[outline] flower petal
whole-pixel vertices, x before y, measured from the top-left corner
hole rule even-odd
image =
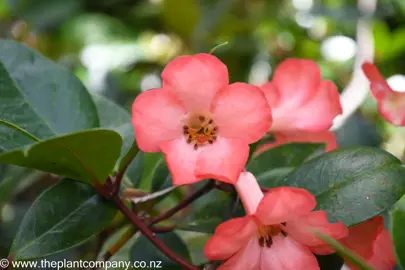
[[[256,179],[250,172],[242,172],[240,175],[235,187],[240,197],[244,207],[247,214],[251,215],[255,213],[257,207],[264,196]]]
[[[164,141],[172,140],[181,136],[182,136],[182,119],[186,113],[184,108],[172,93],[166,89],[152,89],[140,94],[135,100],[132,106],[132,122],[135,130],[135,134],[139,148],[145,152],[159,152],[160,150],[159,144]]]
[[[202,146],[198,156],[196,168],[196,175],[198,179],[204,179],[213,178],[225,182],[233,184],[237,182],[240,174],[243,170],[248,158],[249,152],[249,147],[246,142],[236,139],[231,139],[219,137],[214,143]]]
[[[255,215],[264,225],[278,224],[297,219],[302,216],[307,214],[315,208],[316,204],[315,197],[306,190],[301,188],[285,187],[277,187],[279,188],[274,188],[267,192],[257,208]]]
[[[194,183],[202,179],[195,176],[195,169],[197,160],[198,152],[189,144],[187,144],[185,138],[182,138],[162,143],[160,146],[165,157],[167,164],[169,170],[172,176],[172,181],[175,186]]]
[[[251,237],[255,235],[257,230],[257,226],[254,220],[251,216],[246,216],[244,217],[231,219],[220,224],[216,229],[213,237],[209,239],[205,246],[204,251],[206,257],[210,260],[224,260],[229,258],[242,248],[247,245]]]
[[[394,93],[384,99],[378,100],[377,99],[378,105],[378,110],[379,112],[385,120],[397,126],[405,126],[405,93]]]
[[[171,61],[162,72],[163,88],[170,88],[177,97],[183,104],[188,111],[209,111],[211,103],[217,91],[227,86],[229,82],[227,67],[217,58],[215,56],[208,54],[199,54],[192,56],[181,56]]]
[[[262,253],[262,249],[260,246],[256,237],[252,237],[249,241],[246,246],[239,251],[227,261],[218,268],[218,270],[263,270],[268,268],[260,268],[260,258]]]
[[[304,59],[296,59],[292,58],[286,60],[279,64],[274,73],[272,82],[280,96],[279,104],[281,104],[285,109],[299,107],[310,99],[316,92],[321,79],[321,73],[315,61]]]
[[[294,132],[279,132],[272,134],[275,138],[275,142],[270,143],[262,145],[256,150],[256,154],[258,154],[269,149],[276,147],[283,144],[292,143],[306,143],[304,142],[313,143],[326,143],[325,153],[326,152],[334,150],[338,148],[335,136],[333,132],[327,131],[313,132],[298,131]]]
[[[321,246],[327,244],[316,236],[312,231],[315,230],[328,236],[334,239],[341,239],[348,236],[349,233],[348,228],[345,227],[343,223],[339,222],[333,224],[329,222],[326,213],[323,211],[315,211],[303,216],[298,219],[290,222],[287,222],[285,226],[283,226],[285,231],[295,240],[300,243],[306,246],[313,247]],[[324,253],[323,251],[321,255],[325,255],[327,254],[334,253],[333,249],[332,252]]]
[[[270,269],[297,270],[316,270],[320,269],[317,261],[315,257],[308,248],[298,243],[289,237],[277,235],[272,237],[273,243],[270,248],[264,248],[262,252],[260,270]]]
[[[391,270],[396,263],[396,258],[395,254],[393,250],[393,242],[391,238],[390,234],[387,230],[383,230],[380,234],[375,241],[373,245],[373,253],[372,257],[368,261],[370,265],[372,265],[375,269],[384,270]]]
[[[272,119],[269,105],[263,93],[258,87],[242,83],[234,83],[218,92],[212,104],[212,110],[214,121],[218,126],[220,135],[224,137],[244,140],[249,144],[259,140],[268,130],[270,128]]]
[[[274,121],[271,130],[276,132],[281,131],[301,130],[314,132],[327,130],[332,126],[334,117],[342,113],[342,108],[340,102],[340,97],[336,86],[330,81],[323,80],[319,82],[317,87],[313,93],[312,91],[312,96],[308,98],[306,102],[299,105],[299,106],[292,108],[288,107],[280,102],[279,106],[272,108],[273,119]]]
[[[371,91],[374,97],[379,100],[385,98],[393,93],[393,91],[375,65],[369,62],[365,62],[362,66],[363,71],[367,78],[370,82],[370,85]]]

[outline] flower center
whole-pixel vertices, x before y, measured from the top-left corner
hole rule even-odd
[[[275,236],[280,234],[280,232],[283,236],[287,236],[287,233],[282,229],[280,225],[261,225],[258,229],[257,234],[258,232],[259,245],[263,248],[266,244],[266,247],[270,248],[273,243],[272,238],[272,236]],[[286,225],[285,221],[282,225]]]
[[[183,126],[183,132],[187,140],[187,143],[194,145],[194,149],[197,150],[201,146],[207,144],[212,144],[217,138],[216,133],[217,135],[218,127],[214,123],[212,119],[203,115],[197,114],[198,115],[193,115],[188,119],[187,124]]]

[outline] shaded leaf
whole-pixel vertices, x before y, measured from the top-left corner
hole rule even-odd
[[[172,178],[165,161],[164,159],[161,159],[156,165],[153,171],[152,178],[152,182],[151,191],[154,192],[167,188],[172,186]]]
[[[99,127],[99,122],[96,109],[90,95],[80,81],[68,70],[56,64],[22,44],[9,40],[0,40],[0,119],[15,125],[40,139],[44,139],[85,129]],[[0,153],[32,143],[33,141],[18,130],[0,125]]]
[[[8,152],[0,156],[0,163],[6,163],[48,172],[86,182],[91,183],[94,176],[98,181],[103,182],[114,167],[115,163],[119,156],[122,142],[121,137],[115,132],[110,130],[96,129],[74,133],[59,137],[54,138],[36,143],[23,149]]]
[[[15,255],[15,260],[21,260],[38,258],[59,252],[78,245],[82,243],[108,226],[116,214],[116,210],[112,204],[95,194],[92,188],[85,184],[67,179],[64,179],[41,194],[32,205],[26,214],[15,238],[9,255]]]

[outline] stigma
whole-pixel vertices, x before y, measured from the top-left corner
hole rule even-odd
[[[273,242],[272,237],[281,234],[284,236],[287,236],[287,233],[282,229],[280,225],[263,225],[258,228],[257,234],[258,232],[258,238],[259,244],[261,247],[265,247],[269,248],[272,246]],[[285,223],[281,223],[285,226],[287,224]]]
[[[218,128],[214,123],[213,119],[210,118],[203,115],[192,115],[188,120],[186,125],[183,126],[183,132],[186,138],[188,144],[192,144],[195,150],[196,150],[201,146],[208,144],[213,144],[217,138],[217,134]]]

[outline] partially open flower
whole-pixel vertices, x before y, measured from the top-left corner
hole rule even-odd
[[[394,125],[401,126],[405,126],[405,93],[401,92],[397,92],[392,89],[388,84],[375,65],[366,61],[362,66],[363,71],[366,76],[370,82],[371,91],[376,100],[377,100],[379,112],[384,119]]]
[[[271,132],[279,132],[304,131],[311,132],[326,131],[332,126],[334,117],[342,113],[342,109],[338,90],[333,82],[326,80],[322,80],[320,70],[315,61],[304,59],[296,59],[292,58],[284,61],[276,68],[272,81],[265,84],[261,87],[272,109],[273,123],[270,129]]]
[[[312,252],[317,252],[318,248],[326,244],[314,234],[314,230],[318,231],[336,239],[340,239],[347,236],[349,230],[341,223],[329,224],[325,211],[312,211],[316,205],[315,198],[306,190],[298,188],[287,187],[273,188],[264,196],[252,174],[246,172],[241,174],[236,187],[248,215],[244,217],[228,220],[218,226],[213,237],[208,241],[204,249],[206,257],[211,260],[228,260],[217,269],[222,270],[246,270],[255,269],[259,270],[278,269],[292,270],[301,269],[319,269],[318,263]],[[323,251],[319,254],[333,253],[333,251],[327,252]]]
[[[396,265],[396,260],[393,248],[393,243],[388,231],[384,229],[384,220],[382,216],[376,216],[376,217],[349,228],[349,236],[341,241],[341,243],[366,260],[368,264],[379,270],[390,270]],[[350,262],[345,263],[353,270],[358,270],[355,266],[350,265]]]
[[[249,152],[249,144],[259,140],[270,127],[272,121],[270,108],[263,93],[257,87],[242,83],[236,83],[229,85],[228,72],[226,66],[214,56],[207,54],[198,54],[194,56],[182,56],[175,59],[168,64],[162,74],[163,88],[149,90],[139,95],[134,102],[132,108],[132,120],[138,145],[141,150],[147,152],[163,152],[173,179],[173,185],[189,184],[207,178],[213,178],[226,182],[235,183],[247,160]]]

